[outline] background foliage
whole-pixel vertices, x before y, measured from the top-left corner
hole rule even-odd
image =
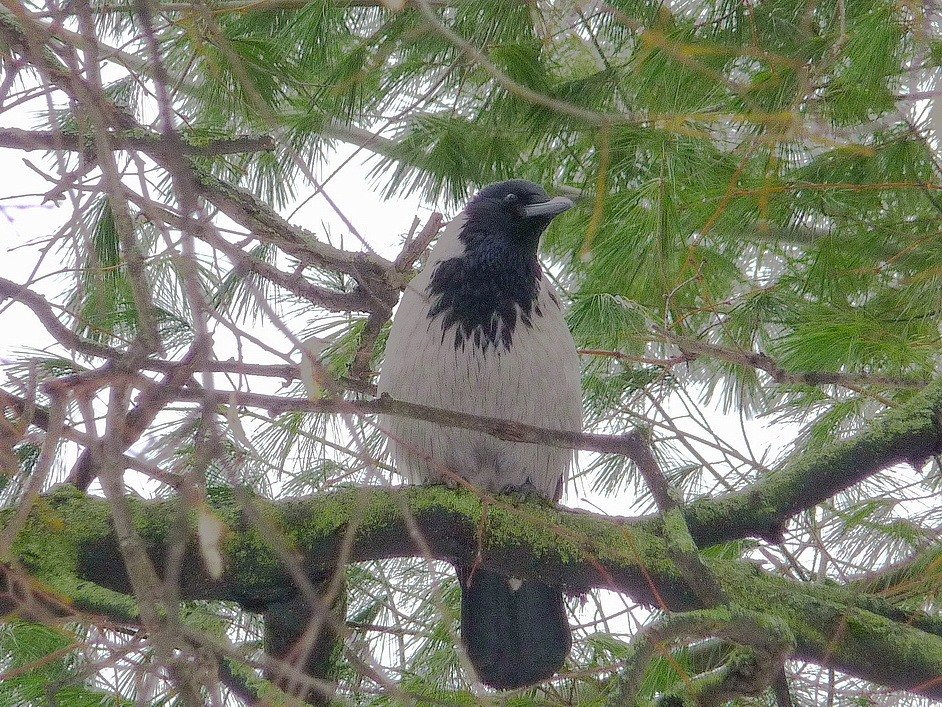
[[[937,3],[881,0],[718,0],[711,2],[461,0],[392,2],[275,0],[0,2],[2,146],[51,151],[33,166],[46,174],[61,229],[32,235],[36,271],[5,275],[43,295],[75,340],[56,332],[57,348],[20,351],[6,369],[8,393],[53,409],[65,400],[59,426],[102,433],[133,399],[113,377],[95,377],[106,359],[155,381],[167,371],[141,364],[144,356],[200,359],[185,373],[210,390],[304,397],[295,349],[318,336],[315,371],[328,394],[366,395],[380,361],[391,301],[354,261],[310,243],[390,254],[400,232],[356,233],[329,197],[336,171],[363,170],[362,188],[453,212],[481,184],[521,176],[582,199],[549,231],[543,260],[569,304],[570,325],[583,352],[587,430],[614,434],[647,427],[665,476],[685,500],[745,488],[799,450],[816,449],[853,434],[881,412],[904,404],[937,373],[942,315],[942,232],[937,97],[942,31]],[[231,485],[278,499],[394,478],[382,455],[382,436],[369,418],[187,402],[179,387],[166,399],[144,400],[141,429],[123,439],[139,461],[136,474],[173,475],[194,486],[193,509]],[[348,643],[366,652],[389,683],[342,656],[330,668],[340,696],[358,704],[398,704],[408,696],[453,705],[479,701],[454,645],[458,591],[448,568],[415,558],[350,565],[346,574]],[[938,463],[886,469],[793,517],[780,542],[736,542],[703,552],[752,558],[768,570],[809,583],[847,583],[934,546],[940,524]],[[36,704],[43,684],[62,685],[59,705],[187,700],[159,649],[112,626],[62,632],[32,624],[9,624],[0,637],[4,690],[12,703]],[[653,614],[626,598],[597,590],[570,603],[578,633],[571,664],[561,679],[528,693],[491,698],[502,704],[602,704],[611,699],[633,635]],[[65,434],[58,455],[9,408],[3,427],[5,503],[14,508],[56,480],[81,478],[82,442]],[[583,453],[566,502],[626,514],[652,512],[653,501],[634,464],[622,457]],[[786,666],[795,704],[917,703],[921,700],[793,660]],[[261,624],[251,613],[207,602],[176,608],[186,620],[259,653]],[[891,601],[935,615],[938,582],[936,566],[894,585]],[[694,669],[686,651],[654,661],[642,692],[652,695]],[[305,222],[301,233],[279,220],[311,197],[339,226]],[[262,678],[246,668],[254,692],[241,693],[232,675],[206,699],[251,701]],[[150,495],[175,494],[170,485],[142,481],[135,486]],[[22,292],[5,289],[1,296],[28,303]]]

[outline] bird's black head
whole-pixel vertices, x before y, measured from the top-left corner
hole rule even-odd
[[[467,219],[460,237],[469,249],[499,241],[506,245],[521,248],[528,254],[535,254],[540,237],[554,217],[572,207],[572,201],[563,197],[550,198],[540,185],[521,179],[514,179],[490,185],[478,192],[467,205],[465,212]]]

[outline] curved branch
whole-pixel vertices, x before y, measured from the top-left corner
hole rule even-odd
[[[482,497],[466,490],[405,487],[396,489],[356,488],[306,499],[276,502],[254,499],[252,507],[274,521],[297,550],[307,574],[314,577],[329,575],[343,545],[350,561],[427,556],[447,561],[478,559],[486,565],[522,578],[533,577],[578,590],[597,586],[624,593],[639,601],[676,612],[699,608],[651,521],[622,519],[551,507],[541,503],[514,504],[503,497]],[[887,686],[937,698],[942,697],[942,638],[862,608],[858,592],[844,588],[804,583],[773,576],[742,560],[705,560],[735,605],[785,622],[797,640],[796,656]],[[130,592],[130,581],[117,561],[118,541],[112,527],[107,503],[65,487],[46,498],[14,546],[20,561],[37,577],[68,593],[77,608],[95,611],[125,608],[114,599]],[[187,599],[229,599],[253,611],[284,598],[294,588],[274,549],[245,521],[235,496],[218,493],[214,509],[228,527],[223,550],[227,568],[221,579],[212,579],[202,566],[193,533],[184,559],[180,596]],[[133,522],[159,572],[172,526],[179,517],[173,501],[129,500]],[[3,524],[11,517],[9,510],[0,517]]]
[[[878,472],[900,463],[907,463],[917,467],[933,456],[942,453],[942,381],[936,380],[902,406],[888,411],[857,435],[846,440],[834,442],[821,449],[805,451],[794,455],[781,468],[747,488],[724,496],[696,501],[688,505],[685,510],[691,533],[701,546],[755,535],[773,542],[779,542],[789,520],[798,513],[830,498]]]
[[[74,332],[61,322],[50,304],[45,297],[25,286],[0,277],[0,304],[9,299],[28,307],[58,343],[67,349],[84,355],[108,359],[114,358],[115,354],[124,355],[116,350],[85,339]]]

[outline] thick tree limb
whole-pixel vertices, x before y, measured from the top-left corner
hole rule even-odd
[[[769,685],[785,659],[795,648],[794,638],[785,622],[769,616],[732,607],[710,609],[670,614],[647,626],[632,638],[632,656],[628,669],[621,682],[620,695],[613,701],[618,704],[637,705],[637,698],[650,662],[663,644],[681,638],[689,641],[716,637],[745,648],[732,649],[724,665],[708,674],[683,681],[679,686],[689,701],[701,705],[716,705],[725,704],[741,695],[758,695]]]
[[[306,499],[280,502],[254,501],[255,508],[277,523],[298,552],[310,576],[328,576],[342,544],[349,541],[350,561],[423,555],[421,544],[437,559],[469,561],[477,555],[488,566],[522,577],[536,577],[574,589],[603,587],[630,595],[636,600],[676,612],[698,608],[697,601],[669,557],[668,548],[651,521],[612,518],[533,503],[514,505],[501,497],[484,500],[470,491],[409,487],[397,489],[357,488]],[[839,587],[805,584],[765,574],[747,561],[707,560],[707,564],[735,605],[785,622],[797,640],[796,656],[887,686],[942,698],[942,638],[862,608],[859,593]],[[34,575],[69,596],[77,609],[106,613],[128,611],[120,598],[130,591],[130,583],[116,559],[119,554],[106,502],[65,487],[42,501],[13,550]],[[227,570],[219,581],[211,579],[202,566],[194,539],[184,558],[180,596],[189,599],[230,599],[254,611],[285,597],[294,590],[273,549],[242,518],[234,498],[217,496],[215,509],[228,528],[224,550]],[[152,559],[160,572],[172,523],[178,518],[174,502],[131,501],[131,514]],[[411,531],[419,529],[423,542],[419,543]],[[867,598],[874,607],[880,604],[878,598]],[[347,525],[358,517],[356,529]]]
[[[743,490],[722,496],[694,501],[683,509],[693,539],[701,546],[752,536],[777,541],[791,517],[878,472],[900,462],[919,464],[942,450],[942,382],[937,381],[899,408],[889,411],[862,433],[850,439],[799,454],[781,468]],[[523,442],[536,442],[560,447],[623,455],[633,459],[643,459],[645,441],[636,433],[620,435],[583,434],[547,429],[510,421],[471,415],[394,400],[387,397],[363,401],[335,399],[293,399],[249,393],[208,392],[185,388],[175,399],[199,401],[211,396],[218,405],[236,404],[263,408],[272,412],[298,411],[368,415],[381,414],[400,415],[437,422],[444,425],[478,430],[502,439]]]
[[[942,453],[942,381],[937,380],[902,406],[888,411],[859,434],[846,440],[832,443],[822,449],[805,451],[797,454],[776,471],[747,488],[724,496],[696,501],[688,505],[685,510],[691,533],[700,546],[754,535],[775,542],[781,538],[789,519],[801,511],[810,508],[878,472],[900,463],[906,463],[919,467],[930,457]]]
[[[802,510],[812,507],[868,477],[897,463],[906,462],[918,465],[942,450],[942,381],[936,381],[914,396],[907,404],[887,412],[862,433],[845,441],[836,442],[822,449],[800,453],[778,470],[744,489],[724,496],[694,501],[685,507],[684,512],[692,537],[701,546],[755,535],[775,542],[780,537],[789,519]],[[403,415],[436,422],[444,425],[474,429],[505,439],[623,455],[638,460],[644,453],[644,440],[636,434],[618,435],[581,434],[545,429],[515,422],[471,415],[397,401],[387,397],[364,401],[333,399],[293,399],[249,393],[208,392],[185,388],[176,395],[177,399],[204,401],[208,395],[216,405],[235,404],[258,407],[274,412],[299,411],[369,415],[380,414]]]

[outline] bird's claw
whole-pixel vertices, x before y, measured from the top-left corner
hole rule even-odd
[[[506,486],[501,489],[501,494],[510,497],[515,504],[537,501],[550,505],[553,505],[551,500],[545,496],[527,479],[522,486]]]

